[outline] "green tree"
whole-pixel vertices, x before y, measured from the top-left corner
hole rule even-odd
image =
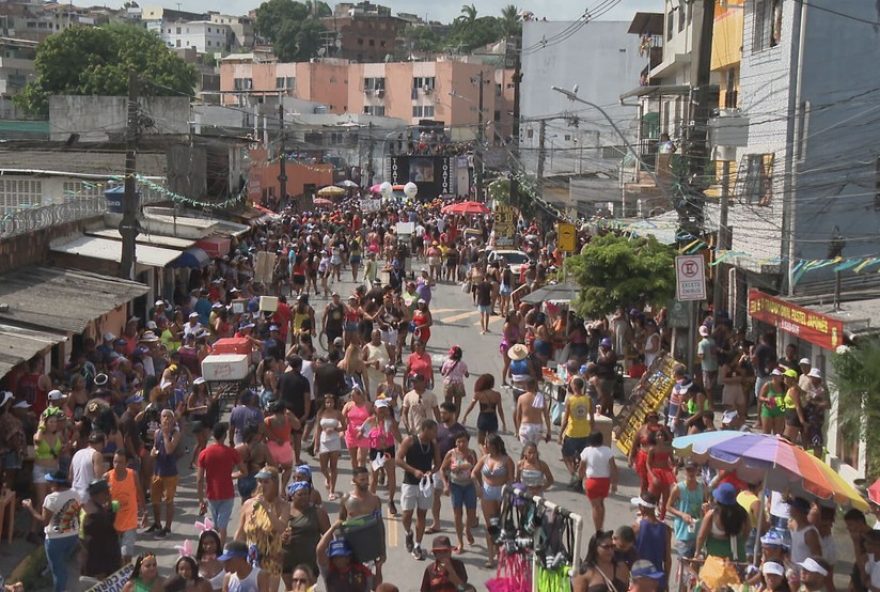
[[[407,58],[410,51],[433,53],[440,52],[444,46],[444,41],[439,34],[428,26],[417,26],[409,25],[403,30],[404,46],[407,51]]]
[[[255,26],[257,34],[270,42],[276,55],[280,61],[304,61],[316,56],[321,43],[320,34],[324,29],[320,22],[312,15],[327,16],[331,13],[329,7],[325,2],[299,2],[295,0],[266,0],[256,10],[256,19]]]
[[[613,234],[595,237],[579,254],[566,259],[566,268],[570,275],[582,289],[580,296],[574,304],[583,318],[595,318],[611,313],[619,306],[665,305],[673,295],[675,286],[674,253],[672,248],[658,242],[654,237],[640,238],[630,238]]]
[[[831,360],[835,375],[834,382],[837,389],[837,404],[841,431],[852,444],[864,438],[867,452],[867,461],[866,474],[869,484],[880,475],[880,432],[877,428],[880,424],[880,339],[859,340],[858,345],[839,348]]]
[[[522,28],[519,14],[519,10],[516,6],[511,4],[506,6],[502,9],[500,23],[505,37],[513,37],[521,34]]]
[[[452,30],[448,44],[452,48],[464,52],[468,52],[485,45],[499,41],[504,36],[500,20],[491,16],[483,16],[471,21],[461,17],[453,23]]]
[[[35,61],[36,76],[15,99],[16,104],[35,115],[48,115],[48,100],[51,95],[125,95],[127,91],[128,72],[133,68],[143,79],[141,94],[156,95],[192,94],[196,78],[195,70],[165,46],[158,36],[141,28],[128,25],[110,25],[102,27],[73,27],[49,37],[38,46]]]
[[[461,16],[455,20],[466,24],[472,24],[476,21],[477,17],[477,10],[474,4],[468,5],[463,5],[461,9]]]

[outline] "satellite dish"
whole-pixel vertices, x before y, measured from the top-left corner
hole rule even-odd
[[[577,94],[579,89],[579,85],[578,84],[574,84],[572,90],[572,91],[575,95]]]

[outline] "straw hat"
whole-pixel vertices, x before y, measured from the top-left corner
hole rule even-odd
[[[508,353],[508,357],[512,360],[516,361],[525,359],[529,355],[528,347],[523,344],[516,344],[509,348]]]

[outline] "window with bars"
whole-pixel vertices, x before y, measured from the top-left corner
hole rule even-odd
[[[62,186],[63,196],[63,202],[66,203],[83,199],[90,198],[99,197],[103,194],[103,190],[97,185],[91,183],[76,181],[65,181]]]
[[[772,182],[773,154],[751,154],[745,156],[745,170],[743,176],[743,183],[741,200],[744,204],[763,206],[769,206],[772,202],[773,193]]]
[[[5,215],[23,209],[42,205],[43,198],[42,189],[42,182],[38,180],[20,179],[0,179],[0,214]]]

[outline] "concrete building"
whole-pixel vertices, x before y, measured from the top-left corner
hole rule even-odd
[[[618,97],[631,87],[643,67],[639,52],[639,40],[627,34],[628,22],[598,21],[582,25],[567,21],[528,21],[523,23],[521,104],[520,149],[521,158],[528,171],[535,173],[543,151],[543,170],[546,175],[593,173],[615,171],[623,155],[621,140],[599,112],[551,90],[554,85],[569,89],[576,86],[579,97],[603,107],[633,143],[637,137],[635,121],[636,107],[618,105]],[[544,124],[544,151],[540,150],[542,120]]]
[[[213,12],[210,12],[210,21],[216,24],[228,26],[234,35],[233,47],[240,48],[252,48],[255,42],[254,23],[250,17],[244,16],[227,15]]]
[[[11,99],[20,92],[26,84],[34,78],[35,74],[34,58],[36,51],[37,42],[21,39],[2,37],[0,41],[0,119],[11,119],[16,117],[17,111]]]
[[[221,60],[221,104],[226,105],[251,105],[259,97],[293,96],[303,100],[326,104],[330,113],[345,113],[392,117],[416,125],[422,120],[441,121],[449,130],[453,140],[473,139],[477,134],[480,74],[483,80],[483,118],[486,138],[490,143],[510,136],[513,95],[512,71],[458,60],[444,59],[430,62],[352,63],[342,60],[320,60],[298,63],[281,63],[274,61],[262,61],[258,56],[247,54],[233,54]]]
[[[127,98],[123,96],[91,96],[55,95],[49,101],[50,141],[67,141],[73,136],[76,142],[93,142],[120,141],[124,139],[127,117]],[[171,134],[184,135],[190,132],[190,103],[188,97],[172,96],[148,96],[140,98],[141,112],[153,121],[153,126],[145,128],[142,135]]]
[[[406,21],[392,16],[388,13],[375,11],[367,12],[352,9],[341,15],[334,15],[321,18],[320,21],[325,29],[322,39],[322,47],[323,57],[340,58],[364,63],[385,61],[394,55],[399,34],[406,25]]]
[[[191,48],[202,54],[211,53],[224,55],[229,52],[235,43],[235,35],[229,25],[217,23],[211,20],[177,21],[171,22],[163,19],[159,35],[169,48]]]

